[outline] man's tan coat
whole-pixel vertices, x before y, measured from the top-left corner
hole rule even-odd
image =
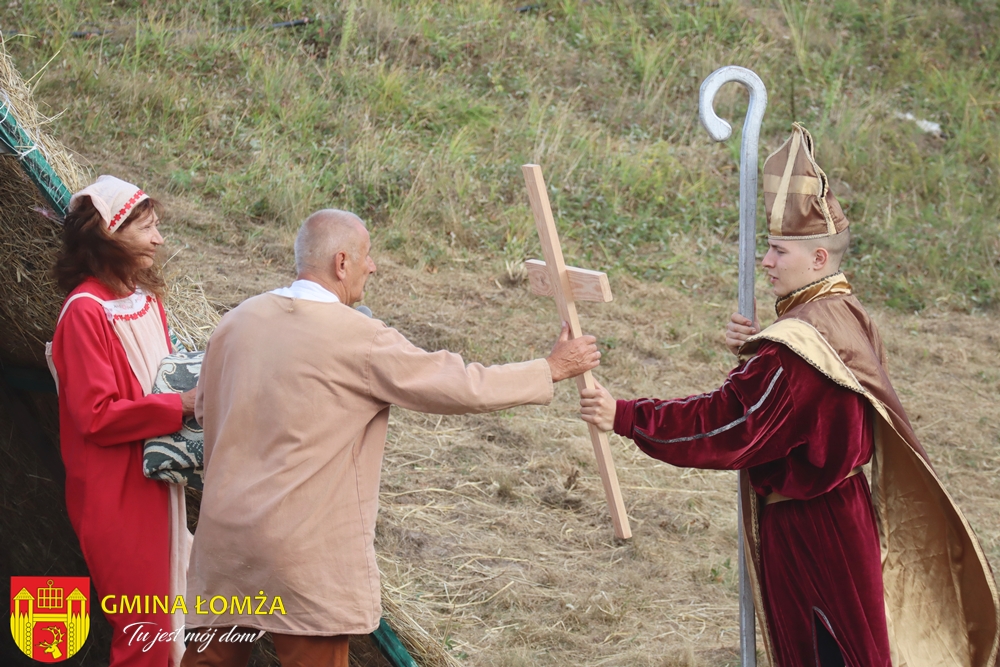
[[[346,306],[267,294],[251,298],[226,315],[211,338],[200,375],[195,413],[205,429],[205,487],[188,576],[188,627],[241,625],[285,634],[326,635],[371,633],[378,625],[381,614],[379,576],[373,545],[380,475],[390,405],[439,414],[487,412],[524,404],[547,404],[553,393],[550,368],[544,359],[499,366],[466,365],[459,355],[444,351],[429,353],[409,343],[399,332]],[[286,614],[233,614],[231,600],[258,596],[262,590],[270,602],[279,595]],[[196,595],[206,600],[218,595],[231,602],[225,614],[198,614],[194,608]]]

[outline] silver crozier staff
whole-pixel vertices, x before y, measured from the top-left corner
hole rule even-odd
[[[738,304],[739,313],[754,322],[754,280],[758,155],[759,132],[767,103],[767,91],[760,77],[751,70],[737,66],[726,66],[716,70],[705,79],[700,88],[699,115],[702,123],[714,141],[724,141],[732,135],[732,126],[714,112],[714,99],[720,88],[728,82],[739,82],[749,91],[749,104],[743,128],[741,148],[740,171],[739,275]],[[756,654],[754,604],[745,551],[744,526],[744,498],[752,498],[748,472],[739,471],[738,518],[738,544],[741,660],[741,667],[756,667]]]

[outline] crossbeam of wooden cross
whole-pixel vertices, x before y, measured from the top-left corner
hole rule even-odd
[[[522,166],[531,207],[546,261],[530,260],[526,262],[532,293],[554,297],[562,320],[568,323],[570,339],[582,336],[575,300],[610,302],[612,298],[609,282],[605,273],[566,266],[540,166],[529,164]],[[631,532],[610,450],[607,434],[588,422],[588,427],[616,536],[621,539],[631,538]],[[578,389],[595,388],[595,382],[592,373],[588,371],[576,378]]]

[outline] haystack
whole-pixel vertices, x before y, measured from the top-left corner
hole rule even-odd
[[[0,126],[12,146],[4,146],[9,152],[0,157],[0,271],[0,361],[9,364],[44,367],[44,342],[50,339],[62,299],[50,274],[59,240],[60,228],[55,219],[68,202],[68,193],[82,187],[84,175],[69,152],[41,132],[45,119],[38,111],[27,87],[18,75],[5,51],[0,51]],[[51,166],[52,178],[45,184],[45,165]],[[43,186],[33,183],[26,172],[32,172]]]
[[[50,273],[61,236],[60,220],[68,204],[70,193],[81,188],[90,177],[78,164],[70,152],[42,131],[47,120],[38,110],[25,83],[14,68],[0,37],[0,458],[11,463],[0,468],[0,482],[6,502],[0,502],[0,581],[14,575],[81,575],[86,569],[66,513],[63,497],[64,472],[58,450],[58,415],[55,394],[44,391],[47,372],[44,357],[45,342],[51,339],[63,298]],[[403,604],[393,600],[391,581],[382,589],[385,617],[394,632],[385,628],[352,644],[352,665],[359,667],[409,667],[415,663],[428,667],[457,667],[458,663],[444,649],[441,643],[418,625]],[[199,285],[181,276],[173,276],[166,305],[174,338],[188,349],[201,349],[220,318]],[[103,664],[109,651],[110,629],[95,606],[92,610],[91,636],[80,655],[71,660],[78,665]],[[12,643],[9,634],[0,644],[0,664],[32,664]],[[252,664],[275,664],[274,654],[266,647],[259,647]],[[189,494],[192,524],[196,523],[198,498]]]

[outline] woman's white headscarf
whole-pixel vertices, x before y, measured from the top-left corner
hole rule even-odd
[[[72,195],[69,206],[71,212],[77,208],[84,197],[89,197],[95,209],[99,212],[107,227],[108,231],[113,233],[128,216],[136,205],[149,197],[135,185],[109,175],[101,175],[95,183]]]

